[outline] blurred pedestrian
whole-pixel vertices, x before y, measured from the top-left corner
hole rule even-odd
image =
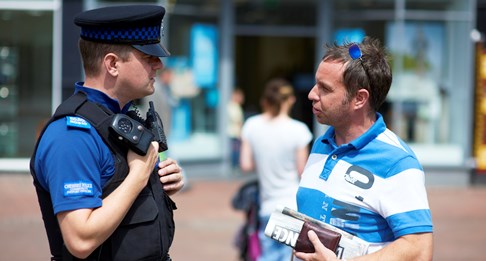
[[[169,137],[171,133],[172,125],[172,119],[173,109],[179,105],[179,99],[173,94],[171,85],[172,83],[174,73],[172,69],[164,67],[157,76],[155,83],[155,89],[153,94],[142,99],[142,107],[147,110],[149,101],[152,101],[156,110],[159,114],[163,123],[166,136]]]
[[[292,107],[295,102],[295,98],[292,86],[284,79],[277,78],[269,81],[266,86],[261,99],[261,105],[263,109],[263,113],[248,118],[242,128],[241,168],[245,173],[256,169],[259,183],[260,206],[259,211],[259,238],[262,252],[259,261],[273,260],[278,261],[290,259],[292,253],[290,248],[264,235],[264,230],[272,212],[280,204],[296,209],[296,202],[295,198],[300,176],[303,170],[308,154],[308,146],[312,139],[312,135],[307,126],[303,123],[291,118],[289,114]]]
[[[227,132],[230,139],[231,153],[231,165],[233,172],[239,170],[239,161],[241,142],[241,130],[244,120],[244,115],[242,106],[244,102],[245,97],[243,91],[239,88],[235,88],[232,93],[228,105],[227,109],[228,115],[228,119]]]
[[[313,112],[318,122],[330,126],[324,134],[315,140],[297,193],[298,211],[346,231],[370,243],[367,255],[356,259],[363,260],[432,260],[433,239],[432,235],[433,227],[424,181],[424,171],[412,150],[395,134],[387,128],[382,116],[377,111],[385,100],[392,81],[392,74],[386,53],[378,40],[366,36],[362,43],[347,43],[341,46],[330,44],[315,74],[316,81],[307,98],[313,102]],[[308,235],[316,250],[315,253],[296,253],[297,257],[303,260],[339,260],[336,254],[322,245],[314,233],[309,231]]]
[[[175,205],[169,196],[180,190],[183,185],[181,170],[176,161],[170,159],[158,161],[159,143],[148,140],[145,155],[140,155],[128,148],[136,148],[148,130],[134,125],[143,123],[129,120],[128,115],[131,101],[153,94],[156,71],[163,68],[160,58],[170,54],[160,43],[160,28],[165,11],[164,7],[152,5],[132,5],[127,6],[112,6],[83,12],[75,17],[74,23],[82,28],[79,46],[85,73],[85,81],[75,83],[75,93],[60,105],[42,132],[31,160],[31,168],[53,260],[144,260],[170,260],[168,253],[174,234],[173,212]],[[111,133],[119,127],[122,133],[136,133],[122,140]],[[115,121],[117,115],[121,121]]]
[[[148,108],[151,100],[155,108],[161,119],[166,137],[169,143],[171,138],[172,120],[173,111],[179,104],[179,98],[175,96],[172,90],[172,83],[174,75],[173,69],[165,67],[158,74],[155,84],[155,89],[153,94],[142,99],[142,107],[145,112]],[[190,187],[189,179],[182,165],[180,165],[184,183],[182,191],[187,191]],[[170,146],[169,149],[160,153],[159,154],[162,159],[169,157],[176,160],[178,159],[171,154]]]

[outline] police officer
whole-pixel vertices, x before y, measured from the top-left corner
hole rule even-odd
[[[183,188],[181,169],[175,160],[158,160],[158,142],[150,143],[144,156],[135,153],[124,143],[115,138],[110,128],[111,121],[116,114],[127,114],[132,101],[152,94],[157,70],[164,68],[160,58],[171,55],[160,42],[161,23],[166,10],[162,7],[150,5],[132,5],[107,7],[84,12],[75,17],[74,22],[81,27],[79,46],[85,73],[85,81],[75,83],[75,93],[60,105],[42,133],[31,160],[31,171],[45,225],[53,260],[169,260],[168,251],[174,235],[173,209],[177,208],[169,196]]]

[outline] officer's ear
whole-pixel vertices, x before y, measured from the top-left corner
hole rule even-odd
[[[115,54],[113,53],[109,53],[107,54],[106,54],[103,60],[103,65],[107,72],[108,73],[113,76],[117,76],[119,72],[118,70],[118,66],[117,62],[121,59]]]

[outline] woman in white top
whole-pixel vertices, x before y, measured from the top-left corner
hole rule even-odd
[[[256,170],[260,186],[259,235],[262,251],[259,261],[278,260],[290,260],[292,252],[290,248],[264,236],[264,230],[271,213],[277,205],[281,205],[296,209],[296,202],[295,198],[301,174],[305,166],[309,151],[308,147],[312,139],[312,135],[308,128],[305,124],[290,117],[289,113],[295,101],[292,86],[286,81],[282,79],[273,79],[268,82],[261,99],[262,113],[248,118],[243,125],[240,164],[242,171],[247,172]]]

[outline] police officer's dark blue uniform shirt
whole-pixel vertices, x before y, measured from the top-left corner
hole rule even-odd
[[[85,208],[95,208],[101,206],[101,188],[114,173],[114,167],[113,156],[94,127],[80,117],[69,116],[57,120],[49,125],[39,144],[36,156],[36,172],[42,186],[51,193],[52,200],[55,214],[64,211]],[[121,110],[117,101],[112,99],[102,92],[94,89],[83,87],[81,81],[75,84],[76,91],[82,91],[87,94],[88,100],[105,106],[115,113],[125,113],[131,104],[128,104]]]

